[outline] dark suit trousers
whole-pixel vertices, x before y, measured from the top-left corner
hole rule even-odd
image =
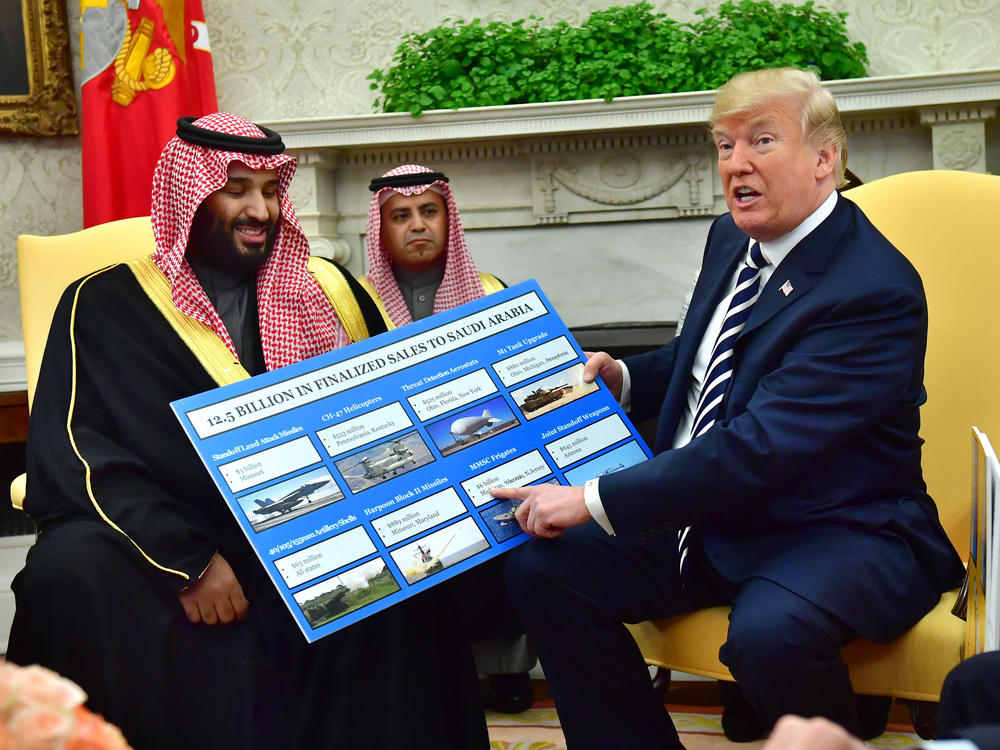
[[[675,534],[668,532],[652,542],[626,546],[593,523],[571,529],[556,539],[534,539],[512,552],[507,565],[508,589],[536,645],[570,750],[606,750],[623,746],[634,750],[682,747],[660,697],[655,692],[637,646],[622,623],[657,618],[717,604],[733,605],[728,639],[719,655],[739,682],[747,698],[768,725],[787,712],[831,718],[856,735],[860,730],[850,681],[839,651],[857,635],[838,619],[777,584],[756,577],[738,585],[719,576],[696,544],[691,551],[691,573],[682,586],[679,576]]]
[[[938,731],[941,738],[958,737],[970,739],[982,750],[997,750],[1000,746],[1000,651],[991,651],[974,656],[959,665],[950,672],[944,683],[938,711]]]

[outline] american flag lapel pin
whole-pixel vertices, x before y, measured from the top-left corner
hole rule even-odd
[[[786,280],[780,289],[784,296],[789,296],[793,291],[793,287],[790,280]]]

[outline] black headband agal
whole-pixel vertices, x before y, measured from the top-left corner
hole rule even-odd
[[[446,183],[449,181],[446,175],[440,172],[420,172],[422,173],[403,174],[385,177],[380,177],[372,180],[369,186],[370,191],[376,192],[384,188],[407,187],[419,185],[428,185],[440,181]]]
[[[265,134],[265,138],[235,135],[211,130],[194,125],[195,117],[182,117],[177,120],[176,135],[182,140],[189,143],[215,149],[253,154],[270,155],[281,154],[285,148],[280,135],[274,131],[260,125],[256,126]]]

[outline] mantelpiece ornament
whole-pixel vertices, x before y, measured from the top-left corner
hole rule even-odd
[[[682,158],[675,155],[668,155],[664,160],[665,175],[660,179],[634,187],[618,187],[614,185],[601,186],[590,184],[575,176],[574,170],[560,167],[552,160],[544,160],[541,167],[542,174],[557,182],[575,195],[598,204],[612,206],[623,206],[641,203],[664,193],[678,182],[689,168],[688,163]],[[613,158],[621,164],[629,164],[629,159],[637,182],[640,168],[638,159],[630,155],[619,155]],[[610,157],[602,161],[599,168],[602,179],[605,175]]]
[[[942,163],[950,169],[965,170],[977,162],[983,154],[982,144],[976,133],[965,130],[956,130],[944,135],[941,139],[937,150]]]
[[[445,170],[461,190],[461,209],[465,229],[515,228],[539,225],[651,220],[716,215],[725,211],[706,126],[715,94],[708,91],[596,100],[430,111],[415,119],[406,113],[327,117],[264,123],[281,133],[290,150],[308,155],[296,180],[310,181],[312,189],[301,192],[310,206],[296,206],[306,232],[320,253],[333,247],[339,260],[350,247],[352,271],[363,271],[362,237],[366,226],[366,187],[372,176],[400,163],[423,163]],[[986,171],[985,121],[995,117],[1000,95],[1000,68],[955,73],[914,74],[832,82],[827,85],[839,104],[852,144],[852,155],[865,156],[864,139],[874,144],[881,135],[906,135],[895,143],[922,144],[921,128],[931,129],[934,167]],[[882,176],[881,163],[873,154],[865,181]]]

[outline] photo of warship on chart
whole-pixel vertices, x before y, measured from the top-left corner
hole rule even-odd
[[[454,414],[445,419],[426,425],[427,431],[443,456],[447,455],[479,443],[489,438],[518,426],[520,423],[505,399],[501,395]]]
[[[504,499],[495,504],[479,511],[481,517],[488,528],[498,543],[502,542],[515,536],[522,531],[515,515],[517,508],[521,505],[521,500],[511,499]],[[535,484],[560,484],[558,478],[553,477]]]
[[[522,501],[511,499],[506,499],[481,511],[480,515],[488,528],[498,543],[517,535],[522,532],[520,526],[515,517],[515,513]]]
[[[358,493],[432,462],[434,458],[418,432],[414,431],[370,447],[335,462],[336,467],[341,473],[352,493]]]
[[[596,383],[584,383],[582,377],[584,367],[583,363],[576,363],[568,368],[549,375],[528,385],[510,392],[511,396],[526,419],[530,420],[536,417],[549,412],[599,389]]]

